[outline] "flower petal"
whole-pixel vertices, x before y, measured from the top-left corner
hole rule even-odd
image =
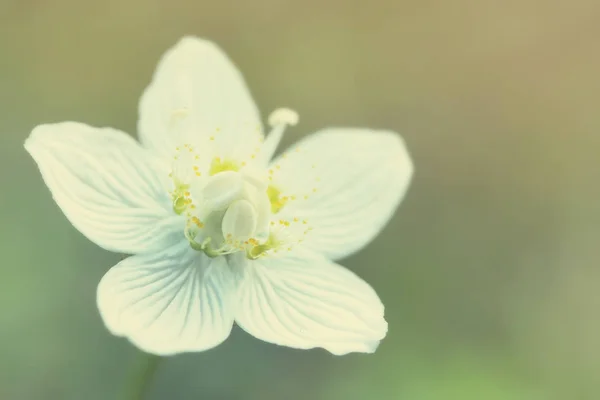
[[[111,251],[133,254],[151,251],[170,242],[179,228],[182,233],[182,222],[172,211],[168,194],[161,177],[167,175],[153,157],[128,135],[110,128],[94,128],[74,121],[54,124],[42,125],[35,128],[25,143],[25,147],[37,163],[45,182],[58,205],[72,224],[89,239],[102,247]]]
[[[304,238],[303,243],[306,247],[323,254],[332,259],[338,259],[357,251],[370,242],[381,230],[391,217],[407,189],[413,170],[411,159],[400,136],[392,132],[361,129],[326,129],[308,137],[286,152],[272,163],[272,182],[289,200],[276,218],[305,220],[311,229]]]
[[[227,338],[231,330],[234,318],[232,305],[235,292],[233,277],[223,256],[211,259],[201,253],[193,251],[187,242],[181,242],[164,251],[129,257],[112,268],[105,274],[98,287],[97,300],[100,313],[107,327],[113,334],[126,337],[145,352],[161,355],[167,355],[184,352],[201,351],[217,346]]]
[[[157,68],[153,79],[141,98],[139,109],[140,116],[138,127],[140,138],[144,145],[165,157],[171,157],[176,146],[186,143],[192,143],[203,149],[203,154],[219,155],[239,161],[253,153],[263,136],[260,115],[241,74],[223,52],[212,42],[192,37],[184,37],[163,56]]]
[[[282,257],[260,259],[248,262],[244,269],[245,274],[240,283],[236,322],[246,331],[260,339],[277,344],[302,349],[321,347],[337,355],[353,352],[374,352],[380,341],[387,333],[387,323],[384,318],[384,307],[373,289],[365,282],[347,269],[329,261],[316,253],[293,251]]]

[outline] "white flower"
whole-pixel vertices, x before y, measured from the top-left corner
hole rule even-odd
[[[186,37],[164,55],[150,84],[140,100],[138,127],[141,145],[126,134],[111,128],[96,128],[73,122],[42,125],[35,128],[25,143],[53,197],[71,223],[89,239],[107,250],[132,255],[109,270],[98,285],[97,300],[100,313],[110,333],[126,337],[145,352],[164,355],[209,349],[225,341],[235,322],[250,334],[265,341],[301,349],[320,347],[339,355],[354,352],[373,352],[387,331],[383,305],[372,288],[353,273],[331,261],[356,252],[374,238],[390,218],[406,190],[412,174],[412,164],[400,137],[396,133],[363,129],[332,128],[317,132],[271,161],[286,126],[295,124],[299,117],[289,109],[276,110],[268,120],[273,129],[264,141],[260,116],[241,75],[220,49],[208,41]]]

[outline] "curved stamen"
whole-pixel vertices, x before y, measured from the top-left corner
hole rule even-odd
[[[262,157],[265,165],[271,160],[287,126],[295,126],[299,120],[298,114],[294,111],[288,108],[279,108],[272,112],[268,118],[268,122],[272,129],[263,144],[262,149]]]

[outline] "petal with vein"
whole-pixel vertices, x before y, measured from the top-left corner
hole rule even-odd
[[[109,270],[100,282],[97,292],[97,301],[100,313],[107,327],[113,334],[126,337],[145,352],[160,355],[169,355],[183,352],[202,351],[218,345],[228,337],[233,323],[233,297],[235,293],[233,277],[223,256],[211,259],[192,250],[187,242],[181,242],[164,251],[150,254],[133,256],[124,260]]]
[[[244,275],[240,282],[236,321],[243,329],[260,339],[280,345],[303,349],[321,347],[336,355],[358,352],[373,353],[387,332],[387,323],[384,318],[384,307],[373,289],[355,274],[315,253],[295,250],[282,257],[268,258],[249,261],[243,269]]]
[[[35,128],[25,143],[25,147],[37,163],[43,178],[58,205],[72,224],[90,240],[110,251],[134,254],[152,251],[172,243],[182,226],[181,220],[173,213],[165,184],[161,177],[167,178],[167,173],[161,168],[161,164],[132,138],[124,133],[110,128],[96,128],[73,122],[42,125]]]
[[[142,143],[147,147],[167,158],[171,157],[175,147],[187,142],[202,148],[203,154],[232,158],[240,161],[254,152],[263,137],[263,130],[259,113],[241,74],[222,50],[212,42],[193,37],[185,37],[165,53],[158,65],[151,83],[145,91],[140,101],[138,130]]]
[[[284,194],[296,199],[285,204],[278,218],[306,220],[309,226],[313,228],[304,239],[305,246],[332,259],[339,259],[359,250],[371,241],[382,229],[389,220],[406,192],[413,173],[413,166],[403,141],[399,135],[392,132],[361,129],[325,129],[309,136],[272,162],[273,182]]]

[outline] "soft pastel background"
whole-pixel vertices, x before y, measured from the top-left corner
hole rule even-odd
[[[172,357],[162,365],[146,399],[293,400],[297,399],[518,400],[591,400],[600,398],[600,199],[598,187],[600,173],[600,2],[581,0],[433,0],[321,1],[53,0],[0,0],[0,257],[0,400],[45,399],[116,400],[138,353],[126,341],[108,335],[95,307],[95,288],[102,274],[120,258],[91,244],[70,225],[58,209],[21,144],[36,124],[70,119],[121,128],[135,135],[138,99],[162,53],[185,34],[197,34],[220,43],[243,72],[264,116],[280,105],[297,109],[302,122],[285,137],[285,145],[328,124],[396,129],[404,136],[416,164],[415,180],[401,208],[379,238],[359,254],[342,262],[376,287],[386,307],[390,333],[374,355],[333,356],[321,350],[299,351],[259,342],[236,327],[229,341],[209,352]]]

